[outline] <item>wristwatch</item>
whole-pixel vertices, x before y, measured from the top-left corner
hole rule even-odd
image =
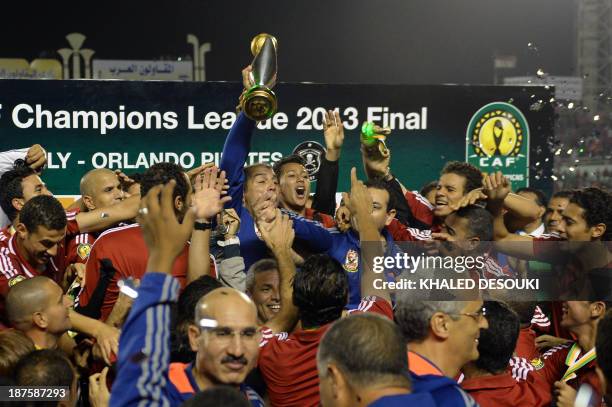
[[[203,231],[208,230],[212,230],[212,224],[211,222],[203,221],[199,221],[199,220],[194,223],[194,230],[198,230]]]

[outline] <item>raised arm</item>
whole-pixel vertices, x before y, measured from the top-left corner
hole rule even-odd
[[[212,218],[222,211],[224,203],[231,200],[231,196],[222,196],[226,194],[223,188],[225,181],[225,171],[219,172],[218,168],[212,167],[204,170],[201,176],[196,177],[195,184],[195,193],[193,197],[194,207],[198,209],[196,215],[197,219],[196,228],[192,231],[187,278],[188,283],[195,280],[204,275],[210,275],[210,248],[211,222]]]
[[[262,222],[258,222],[258,226],[263,238],[267,245],[274,255],[278,264],[281,308],[279,312],[269,321],[265,325],[275,333],[286,332],[290,332],[297,321],[298,317],[298,310],[293,303],[292,298],[292,284],[296,269],[292,257],[291,249],[295,234],[293,228],[292,222],[288,216],[278,213],[274,221],[270,223]]]
[[[232,126],[224,144],[220,167],[226,174],[229,181],[229,194],[232,198],[231,207],[236,208],[242,205],[243,184],[245,180],[244,165],[250,151],[251,139],[256,123],[248,118],[242,111]],[[243,82],[248,90],[250,66],[242,70]]]
[[[345,195],[344,198],[348,205],[359,226],[359,232],[362,263],[363,265],[361,279],[361,297],[377,296],[391,303],[390,294],[385,290],[374,290],[374,280],[380,278],[385,275],[374,273],[372,265],[375,257],[384,256],[385,251],[383,245],[380,232],[377,229],[371,215],[373,206],[372,199],[365,185],[356,177],[356,169],[353,167],[351,171],[351,189],[350,196]]]
[[[176,182],[173,180],[164,186],[157,186],[151,189],[143,201],[143,207],[148,210],[138,217],[149,252],[147,271],[141,282],[136,299],[124,326],[120,340],[120,349],[118,361],[118,373],[112,391],[110,405],[115,406],[160,405],[180,405],[180,400],[171,400],[168,383],[169,355],[170,305],[178,300],[179,283],[171,274],[173,263],[182,250],[192,230],[195,217],[195,210],[189,210],[183,219],[183,223],[179,224],[174,214],[172,194]]]
[[[529,236],[523,236],[509,232],[504,221],[503,212],[505,201],[510,191],[510,184],[508,179],[499,172],[486,175],[483,180],[484,186],[484,193],[488,198],[487,208],[493,216],[493,226],[495,245],[499,251],[514,257],[521,258],[533,258],[533,244],[528,244],[528,242],[533,242],[533,238]]]
[[[106,208],[85,212],[80,212],[75,216],[81,233],[85,233],[99,231],[106,229],[122,221],[130,220],[136,217],[140,201],[140,195],[135,195],[126,199],[121,202]]]
[[[317,181],[315,197],[313,201],[312,208],[326,214],[333,215],[336,207],[335,195],[337,190],[339,169],[338,163],[344,139],[344,128],[339,113],[330,110],[326,114],[324,120],[324,135],[326,147],[326,152],[324,156],[321,160],[321,164]]]

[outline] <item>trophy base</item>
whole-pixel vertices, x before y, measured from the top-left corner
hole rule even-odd
[[[260,121],[265,120],[273,116],[277,110],[277,98],[273,91],[268,88],[260,86],[255,86],[248,91],[245,96],[242,103],[242,109],[249,118],[256,121]]]

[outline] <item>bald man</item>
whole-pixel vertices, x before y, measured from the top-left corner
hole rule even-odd
[[[6,299],[6,307],[9,320],[14,327],[21,331],[33,341],[37,349],[52,349],[57,347],[57,343],[60,337],[71,328],[71,322],[69,316],[71,301],[54,281],[44,276],[39,276],[22,281],[11,288]]]
[[[197,392],[221,384],[229,385],[240,390],[252,406],[263,407],[264,403],[254,391],[242,383],[247,374],[253,369],[258,357],[260,334],[257,324],[257,313],[255,305],[249,297],[235,289],[223,287],[214,290],[197,301],[194,324],[188,329],[191,348],[196,352],[195,362],[187,364],[176,363],[169,364],[171,326],[170,321],[171,305],[178,300],[180,281],[172,276],[172,267],[192,232],[194,219],[209,219],[222,209],[220,197],[208,210],[204,207],[214,199],[208,199],[204,202],[196,199],[194,203],[195,211],[187,211],[180,222],[175,215],[173,196],[176,180],[172,179],[165,185],[151,186],[141,204],[148,211],[142,211],[138,219],[148,250],[147,270],[142,278],[135,301],[122,330],[117,368],[118,374],[113,386],[109,405],[116,406],[157,405],[180,406]]]
[[[255,305],[251,299],[243,293],[231,288],[222,287],[214,290],[200,299],[196,307],[195,323],[188,328],[191,349],[196,353],[195,363],[186,364],[174,363],[170,365],[170,381],[178,388],[180,384],[186,380],[196,385],[191,387],[190,392],[185,392],[186,399],[199,390],[204,390],[216,385],[228,385],[237,387],[244,391],[247,387],[241,388],[242,383],[249,372],[254,368],[258,356],[260,335],[257,324],[257,313]],[[211,323],[216,326],[209,329],[205,328]]]
[[[82,177],[80,183],[80,189],[82,202],[81,209],[85,212],[104,209],[119,203],[125,198],[119,178],[116,173],[108,169],[101,168],[91,170]],[[75,235],[68,239],[66,253],[66,264],[70,266],[66,277],[69,282],[72,278],[76,278],[68,292],[72,295],[73,299],[80,290],[80,283],[84,276],[85,272],[85,265],[87,261],[93,245],[100,232],[89,232]]]
[[[124,193],[121,189],[119,178],[113,171],[103,168],[98,169],[94,169],[88,172],[81,178],[80,187],[84,209],[88,211],[111,206],[122,201],[124,197]]]
[[[240,390],[253,406],[264,407],[263,401],[255,391],[243,384],[244,379],[255,366],[259,352],[260,333],[258,329],[256,307],[250,298],[240,291],[225,287],[218,288],[201,298],[197,305],[194,324],[189,327],[189,340],[196,357],[192,363],[173,363],[168,366],[168,360],[162,356],[169,355],[170,303],[178,299],[179,282],[171,276],[148,272],[142,279],[138,296],[123,329],[120,343],[119,374],[113,388],[111,405],[132,405],[137,397],[141,400],[146,392],[134,387],[138,383],[146,383],[145,379],[155,372],[164,375],[169,383],[160,390],[172,406],[179,406],[198,392],[220,385],[229,385]],[[150,355],[137,363],[132,362],[137,354]]]

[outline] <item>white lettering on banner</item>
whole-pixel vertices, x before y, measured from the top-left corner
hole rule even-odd
[[[147,111],[131,110],[124,105],[120,105],[114,110],[101,111],[83,110],[76,111],[47,109],[41,104],[32,105],[22,102],[14,107],[11,115],[13,124],[20,129],[38,128],[53,129],[93,129],[104,135],[116,130],[160,129],[173,130],[179,127],[179,114],[173,111]],[[366,120],[375,122],[393,130],[426,130],[428,126],[428,107],[423,107],[417,112],[390,112],[389,107],[371,106],[366,109]],[[231,111],[223,112],[198,112],[195,106],[187,105],[186,125],[188,130],[230,130],[237,117],[236,113]],[[322,130],[327,109],[323,107],[304,107],[297,108],[295,130]],[[331,110],[339,111],[345,130],[354,130],[358,128],[363,118],[356,106],[341,108],[337,107]],[[290,123],[289,116],[283,112],[277,112],[271,119],[256,123],[259,130],[286,130]],[[490,165],[498,165],[495,161]]]
[[[427,130],[427,107],[422,107],[420,113],[412,112],[407,114],[400,112],[389,112],[389,107],[369,107],[367,110],[367,121],[375,122],[383,127],[388,127],[392,130],[398,129],[401,130]]]
[[[52,169],[63,169],[67,168],[68,160],[72,153],[70,152],[63,154],[60,152],[52,153],[47,151],[47,168]],[[59,161],[59,165],[54,158],[56,154]]]
[[[91,158],[91,165],[95,168],[124,169],[145,169],[157,163],[164,162],[169,162],[177,164],[186,169],[212,162],[218,166],[221,159],[222,153],[218,152],[201,152],[200,159],[198,163],[195,155],[190,152],[177,153],[173,152],[127,153],[129,152],[95,152]],[[250,152],[247,161],[244,165],[250,165],[261,162],[274,163],[282,158],[282,152]],[[56,153],[48,153],[48,167],[54,169],[67,168],[68,158],[72,153],[63,154],[58,152]],[[61,164],[58,165],[54,158],[53,154],[56,154]],[[79,160],[78,164],[83,164]]]
[[[500,167],[508,167],[514,164],[516,160],[516,157],[495,157],[491,159],[490,157],[481,157],[479,163],[481,167],[495,166]]]

